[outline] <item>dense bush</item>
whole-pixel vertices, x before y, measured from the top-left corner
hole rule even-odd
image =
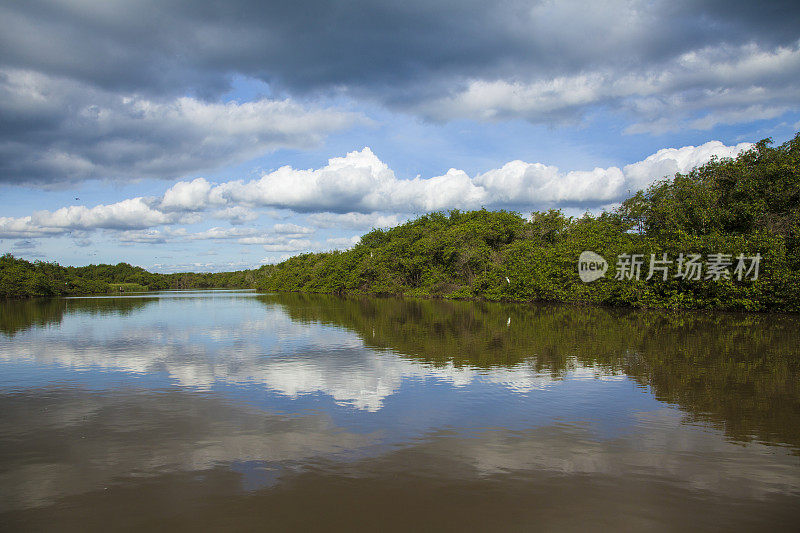
[[[352,250],[305,254],[257,270],[220,273],[155,274],[128,264],[63,267],[53,263],[29,262],[7,255],[0,257],[0,296],[12,297],[94,293],[134,289],[251,288],[273,291],[399,295],[592,303],[631,307],[702,308],[800,312],[800,133],[778,148],[767,138],[734,159],[714,159],[688,173],[659,181],[628,199],[613,211],[573,218],[555,210],[532,213],[529,219],[508,211],[433,212],[388,230],[376,229],[364,235]],[[680,253],[719,254],[762,256],[758,278],[685,280],[674,276],[674,266],[666,281],[658,275],[646,280],[651,253],[660,259],[665,252],[674,263]],[[589,284],[579,281],[576,261],[583,250],[595,251],[611,264],[606,277]],[[640,279],[614,279],[619,254],[641,254],[645,261]]]
[[[58,264],[39,261],[31,262],[6,254],[0,257],[0,297],[16,297],[49,296],[172,289],[201,288],[253,288],[257,280],[269,266],[259,270],[218,273],[189,273],[163,274],[151,273],[140,267],[135,267],[127,263],[91,265],[80,267],[64,267]]]
[[[597,216],[567,217],[555,210],[533,213],[529,219],[506,211],[439,212],[428,214],[389,230],[376,229],[362,237],[358,245],[345,252],[306,254],[291,258],[266,272],[258,287],[264,290],[330,293],[397,294],[499,300],[529,300],[587,302],[638,307],[709,308],[800,312],[800,134],[780,147],[771,147],[768,138],[734,159],[714,159],[688,173],[663,180],[629,198],[617,209]],[[730,254],[735,264],[737,255],[762,256],[758,278],[687,280],[675,277],[674,269],[665,281],[658,275],[646,281],[651,253],[660,259],[665,252],[674,263],[679,253]],[[611,263],[608,276],[590,284],[582,283],[577,274],[577,258],[584,249],[597,252]],[[620,254],[642,254],[646,262],[640,279],[615,280],[615,264]]]

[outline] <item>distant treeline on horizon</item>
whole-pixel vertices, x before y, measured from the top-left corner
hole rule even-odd
[[[102,264],[79,267],[63,266],[56,263],[39,261],[31,262],[6,254],[0,257],[0,296],[9,297],[26,297],[95,294],[160,290],[202,288],[253,288],[259,270],[250,270],[216,273],[181,273],[165,274],[149,272],[143,268],[124,263],[114,265]]]
[[[618,306],[688,309],[693,308],[785,312],[800,312],[800,132],[793,139],[775,148],[767,138],[734,159],[714,159],[688,173],[661,180],[628,198],[617,209],[595,216],[567,217],[559,210],[535,212],[527,219],[515,212],[483,210],[430,213],[388,230],[374,229],[350,250],[301,254],[276,265],[266,265],[257,269],[224,273],[156,274],[127,264],[68,267],[38,261],[33,263],[7,255],[0,257],[0,297],[50,296],[124,291],[194,288],[253,288],[265,291],[386,295],[524,301],[574,302]],[[761,257],[758,278],[734,276],[708,279],[657,275],[615,279],[615,261],[621,254],[675,258],[680,254],[721,255],[734,259],[740,255]],[[609,260],[609,275],[590,283],[582,283],[577,272],[578,256],[588,249]]]

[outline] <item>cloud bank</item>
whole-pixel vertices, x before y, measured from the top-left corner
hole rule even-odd
[[[600,114],[620,124],[631,135],[707,130],[780,117],[800,109],[800,7],[793,1],[769,3],[665,0],[613,0],[603,3],[502,0],[498,2],[431,0],[274,3],[239,0],[198,4],[187,0],[87,2],[72,0],[31,0],[0,5],[0,184],[60,185],[86,179],[179,178],[244,162],[279,148],[306,149],[364,119],[358,110],[377,109],[434,122],[523,120],[546,125],[587,124]],[[239,79],[261,84],[264,94],[238,100],[229,95]],[[440,179],[448,196],[470,191],[468,176],[449,175]],[[327,201],[332,205],[348,199],[340,195]],[[408,187],[405,193],[414,196],[420,184]],[[335,193],[347,195],[348,183]]]
[[[359,118],[356,114],[328,109],[307,108],[289,99],[279,100],[262,99],[244,103],[212,103],[189,97],[155,100],[133,95],[112,93],[66,79],[51,77],[30,71],[0,69],[0,114],[5,125],[0,131],[0,182],[27,183],[75,182],[90,178],[105,179],[175,178],[248,159],[279,148],[306,148],[318,144],[326,134],[350,125]]]
[[[475,79],[449,95],[416,105],[417,111],[430,118],[443,121],[465,118],[494,121],[521,117],[536,122],[555,122],[578,119],[592,106],[612,106],[634,118],[635,122],[626,128],[627,133],[662,133],[684,129],[709,130],[719,125],[775,118],[796,107],[800,96],[800,84],[796,82],[800,67],[800,40],[790,45],[769,49],[755,44],[714,46],[686,52],[658,65],[638,71],[621,72],[611,69],[590,70],[568,75],[520,80],[496,79]]]
[[[330,160],[318,169],[295,169],[287,165],[251,181],[238,180],[215,184],[203,178],[177,182],[160,197],[137,197],[106,205],[63,207],[54,211],[39,211],[25,217],[0,217],[0,238],[26,239],[102,229],[121,231],[125,242],[162,242],[167,238],[197,240],[235,239],[239,244],[258,244],[270,251],[298,251],[311,246],[309,238],[317,228],[361,228],[398,224],[402,215],[448,209],[503,208],[524,210],[554,207],[598,207],[620,201],[631,192],[645,187],[655,180],[688,170],[715,157],[733,157],[752,146],[748,142],[729,147],[717,140],[702,145],[663,149],[641,161],[625,166],[566,172],[546,164],[512,161],[498,168],[472,176],[455,168],[442,175],[425,178],[401,179],[367,147]],[[306,214],[310,227],[292,223],[278,223],[267,229],[242,226],[241,222],[255,218],[260,211],[276,208]],[[231,227],[216,227],[193,234],[175,226],[195,223],[209,216],[231,221]]]

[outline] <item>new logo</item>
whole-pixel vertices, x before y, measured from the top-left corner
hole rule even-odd
[[[578,271],[580,278],[583,282],[588,283],[604,277],[608,269],[608,263],[603,257],[591,251],[585,251],[580,254],[578,261]]]

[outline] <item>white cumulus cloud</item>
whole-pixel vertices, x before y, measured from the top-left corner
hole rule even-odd
[[[603,106],[627,113],[636,120],[626,128],[626,134],[661,133],[683,129],[708,130],[719,124],[736,124],[777,117],[797,107],[800,96],[800,41],[790,46],[767,47],[753,43],[736,46],[721,44],[692,50],[674,57],[665,63],[626,71],[608,67],[564,75],[525,79],[472,79],[451,94],[420,103],[415,110],[432,119],[442,121],[465,118],[484,121],[506,120],[521,117],[531,121],[548,123],[579,120],[593,106]]]
[[[251,181],[236,180],[215,185],[202,178],[176,183],[159,198],[136,197],[108,205],[63,207],[54,211],[39,211],[24,217],[0,217],[0,238],[26,238],[59,235],[73,231],[110,230],[147,230],[199,222],[207,211],[236,225],[229,227],[216,227],[192,234],[171,229],[170,237],[193,240],[236,239],[239,243],[263,245],[268,251],[287,252],[313,247],[309,237],[319,228],[362,229],[391,226],[413,213],[445,209],[502,208],[522,209],[565,208],[609,205],[661,178],[688,171],[714,157],[733,157],[752,146],[748,142],[729,147],[718,141],[711,141],[701,145],[662,149],[641,161],[624,166],[565,171],[554,166],[516,160],[472,177],[462,170],[451,169],[443,175],[426,178],[401,179],[367,147],[330,160],[328,164],[316,169],[295,169],[287,165]],[[242,222],[255,220],[262,211],[272,212],[275,208],[294,212],[306,217],[307,225],[284,221],[269,228],[246,227]],[[154,234],[135,234],[144,242],[153,242]]]

